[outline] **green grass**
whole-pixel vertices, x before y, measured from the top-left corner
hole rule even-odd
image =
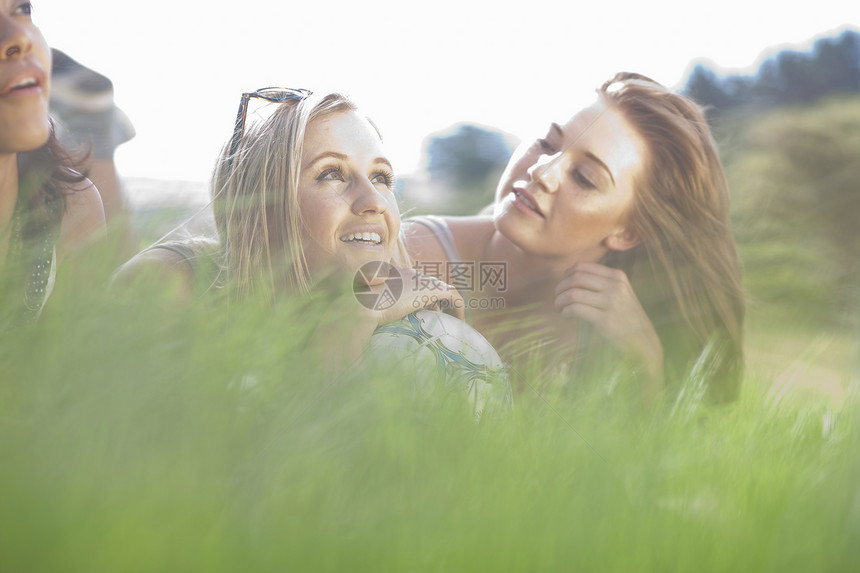
[[[842,228],[813,214],[844,215],[856,227],[854,210],[823,208],[845,195],[837,184],[857,177],[825,178],[821,201],[807,197],[821,161],[796,161],[786,175],[782,145],[809,139],[780,132],[801,127],[828,134],[836,148],[856,149],[856,131],[836,129],[860,111],[857,99],[746,120],[727,135],[722,149],[734,194],[735,224],[751,300],[746,340],[747,368],[740,401],[728,407],[709,408],[691,401],[648,413],[627,400],[624,387],[609,393],[601,381],[582,381],[587,390],[572,396],[552,391],[557,381],[531,371],[510,415],[472,422],[457,402],[434,396],[416,400],[407,375],[356,370],[337,380],[318,371],[318,359],[301,348],[319,312],[285,299],[272,309],[251,302],[222,308],[201,300],[184,310],[171,307],[148,291],[129,293],[132,303],[104,295],[105,268],[80,259],[64,277],[39,324],[0,328],[0,573],[255,571],[676,571],[835,572],[860,571],[860,352],[856,314],[843,276],[857,252],[833,233]],[[183,219],[185,211],[171,207],[135,213],[136,238],[145,246]]]
[[[416,398],[409,393],[409,380],[382,372],[355,372],[337,381],[320,373],[301,346],[315,313],[286,300],[271,310],[255,304],[233,304],[223,313],[202,301],[183,311],[138,292],[132,305],[85,286],[101,274],[82,265],[81,277],[70,276],[39,324],[4,330],[0,347],[0,572],[258,571],[852,571],[860,559],[860,407],[852,394],[837,403],[825,392],[790,387],[777,397],[770,389],[794,359],[844,375],[853,342],[845,337],[796,336],[776,345],[778,330],[759,324],[749,337],[751,346],[786,353],[782,370],[754,352],[740,402],[730,407],[708,408],[693,402],[652,414],[599,387],[573,399],[544,390],[542,397],[527,389],[518,395],[512,414],[475,424],[451,401]],[[533,380],[535,387],[552,388],[552,380]]]

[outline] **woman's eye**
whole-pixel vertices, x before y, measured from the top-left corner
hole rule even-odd
[[[379,172],[373,177],[372,181],[376,184],[382,184],[389,188],[393,186],[394,182],[394,178],[392,174],[387,172]]]
[[[32,14],[32,10],[33,8],[31,2],[24,2],[16,7],[14,14],[23,14],[28,16]]]
[[[537,144],[542,153],[550,155],[557,153],[553,146],[549,143],[547,139],[541,138],[536,140],[536,144]]]
[[[578,170],[574,170],[572,174],[573,178],[578,184],[587,189],[596,189],[596,185],[595,185],[586,177]]]
[[[343,181],[344,179],[342,171],[338,168],[331,168],[323,171],[317,178],[318,181]]]

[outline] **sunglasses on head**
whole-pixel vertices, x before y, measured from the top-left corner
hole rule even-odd
[[[278,103],[293,100],[302,100],[313,94],[310,90],[295,88],[265,87],[252,92],[243,93],[241,97],[240,104],[237,114],[234,131],[229,148],[228,162],[232,163],[232,159],[239,145],[244,129],[249,101],[252,98],[257,98],[274,103]]]

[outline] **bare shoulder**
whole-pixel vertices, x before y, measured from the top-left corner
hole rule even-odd
[[[485,244],[493,234],[495,230],[495,226],[491,215],[473,215],[475,216],[457,217],[451,217],[447,218],[448,225],[456,242],[458,247],[464,254],[469,251],[476,244]]]
[[[487,245],[495,231],[495,226],[491,215],[476,215],[464,217],[450,217],[446,219],[458,251],[463,259],[467,261],[480,261]]]
[[[447,262],[447,255],[435,233],[430,227],[415,220],[407,219],[402,222],[404,240],[411,260],[418,264],[434,261]]]
[[[77,183],[72,183],[65,189],[66,207],[62,220],[58,245],[58,255],[61,256],[69,252],[85,246],[103,238],[105,234],[105,215],[100,195],[94,184],[87,179]]]
[[[451,232],[456,247],[463,260],[478,260],[487,242],[492,235],[495,228],[491,216],[480,216],[446,217],[441,217]],[[441,263],[441,268],[449,261],[447,254],[435,231],[429,227],[417,221],[407,219],[403,222],[404,228],[404,234],[408,251],[412,260],[419,264]],[[438,276],[443,280],[447,280],[446,276]]]
[[[165,291],[179,300],[189,300],[193,294],[194,286],[194,269],[186,257],[175,251],[163,248],[152,248],[141,252],[125,263],[114,273],[111,283],[112,288],[116,290],[122,290],[136,286],[147,288],[157,288]]]

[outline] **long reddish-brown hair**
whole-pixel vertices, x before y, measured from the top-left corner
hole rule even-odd
[[[732,400],[738,395],[743,362],[743,324],[745,305],[739,257],[729,223],[729,192],[723,166],[702,108],[689,98],[672,92],[651,79],[637,74],[619,73],[605,83],[598,92],[609,108],[620,112],[643,139],[647,147],[645,167],[634,184],[635,196],[627,221],[643,241],[631,251],[610,253],[604,262],[627,270],[633,287],[652,320],[664,346],[667,380],[670,384],[689,377],[691,372],[705,378],[710,398],[716,401]]]

